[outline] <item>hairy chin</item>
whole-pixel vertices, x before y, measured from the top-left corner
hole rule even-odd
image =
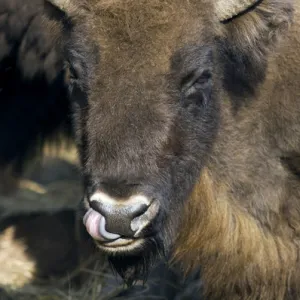
[[[109,256],[108,259],[111,266],[113,270],[121,276],[126,284],[130,286],[141,280],[145,282],[147,280],[149,272],[151,268],[155,263],[159,257],[166,257],[165,248],[161,239],[155,238],[148,238],[143,247],[138,253],[131,253],[119,255]]]
[[[146,238],[143,245],[135,252],[124,253],[117,255],[109,255],[108,260],[113,270],[118,273],[127,285],[130,286],[134,284],[138,281],[146,282],[151,268],[160,260],[168,260],[175,238],[176,227],[178,229],[178,219],[168,219],[163,219],[160,225],[161,231],[154,236]]]

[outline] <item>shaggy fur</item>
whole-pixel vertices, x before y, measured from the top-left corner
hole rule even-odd
[[[300,46],[299,31],[300,9],[297,1],[263,0],[259,1],[159,0],[72,0],[64,3],[65,12],[55,13],[53,35],[43,26],[40,41],[44,34],[59,41],[57,51],[65,66],[68,90],[71,100],[76,140],[80,151],[85,187],[84,209],[89,207],[89,198],[95,190],[102,189],[112,195],[126,195],[141,193],[160,202],[160,214],[141,235],[141,245],[123,252],[119,249],[109,255],[113,266],[129,284],[144,276],[156,256],[169,254],[173,249],[175,259],[181,261],[187,271],[201,266],[206,299],[288,300],[300,298],[298,265],[300,228],[299,189],[299,89],[300,67],[298,50]],[[104,245],[98,242],[99,249],[107,251]]]
[[[263,216],[268,221],[260,220],[245,209],[242,205],[238,204],[234,198],[230,197],[231,191],[229,186],[220,186],[220,183],[214,182],[210,173],[206,170],[202,174],[200,182],[196,187],[186,207],[186,219],[182,222],[183,227],[175,247],[175,257],[183,262],[188,271],[201,265],[202,275],[204,282],[204,295],[209,299],[298,299],[299,295],[298,287],[299,269],[297,264],[299,244],[290,225],[285,221],[285,217],[275,212],[268,212],[269,216]]]
[[[188,203],[182,229],[175,247],[175,258],[184,262],[185,267],[192,268],[201,265],[206,297],[210,299],[298,299],[300,295],[298,284],[300,276],[299,269],[299,192],[298,159],[299,148],[298,129],[299,109],[296,82],[300,74],[299,64],[295,52],[300,43],[297,34],[298,21],[292,26],[284,42],[280,43],[278,39],[290,23],[291,9],[280,1],[264,1],[256,10],[229,24],[230,32],[243,33],[238,36],[233,36],[239,49],[256,49],[248,54],[256,59],[250,59],[261,73],[265,69],[263,81],[253,87],[253,93],[249,93],[249,103],[242,90],[235,93],[234,81],[230,86],[224,81],[230,96],[225,97],[232,103],[238,96],[238,102],[248,104],[233,114],[230,106],[224,101],[222,109],[223,120],[211,158],[200,178]],[[299,7],[295,5],[296,10],[295,20],[299,19]],[[244,81],[248,85],[252,74],[245,74],[248,79]],[[244,70],[251,70],[251,66],[244,64]],[[269,29],[270,21],[266,22],[268,15],[273,23]],[[278,42],[279,46],[274,49],[274,42]],[[266,39],[263,38],[265,29]],[[254,38],[256,34],[260,40]],[[255,43],[259,42],[259,48]]]

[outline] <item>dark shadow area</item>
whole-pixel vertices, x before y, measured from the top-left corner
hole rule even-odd
[[[39,279],[48,279],[52,277],[65,276],[67,271],[68,272],[72,271],[78,264],[78,244],[75,235],[75,215],[73,211],[62,211],[57,213],[49,214],[44,213],[13,217],[7,219],[0,223],[0,235],[4,234],[9,229],[13,229],[13,238],[15,241],[23,244],[27,255],[36,263],[36,272],[35,276]]]
[[[22,177],[27,181],[38,185],[38,189],[45,189],[46,194],[35,194],[25,189],[15,200],[12,205],[20,206],[20,204],[29,206],[26,212],[20,213],[14,211],[12,216],[0,219],[0,263],[2,267],[0,271],[0,285],[4,286],[0,291],[0,300],[38,300],[42,299],[57,300],[65,299],[60,296],[51,296],[55,289],[71,289],[77,292],[69,300],[90,300],[90,292],[94,284],[97,288],[97,300],[120,299],[130,299],[145,300],[149,299],[182,300],[201,300],[200,295],[201,286],[198,272],[184,279],[178,268],[170,269],[163,260],[152,270],[145,284],[139,283],[130,288],[125,288],[121,279],[112,272],[103,256],[96,248],[91,238],[87,233],[76,209],[78,201],[81,197],[80,192],[69,192],[77,186],[81,186],[81,179],[76,165],[63,159],[48,157],[42,161],[38,161],[32,164]],[[46,297],[36,291],[34,297],[22,297],[23,290],[17,288],[15,293],[10,294],[3,283],[10,280],[19,283],[25,281],[25,287],[46,287],[47,291]],[[61,206],[61,202],[68,203],[68,208]],[[88,287],[88,292],[77,293]],[[70,208],[73,202],[75,208]],[[4,207],[0,210],[2,215]],[[49,201],[53,204],[49,206]]]
[[[6,219],[0,223],[0,248],[5,241],[5,237],[9,231],[13,231],[12,236],[14,241],[13,246],[18,248],[4,249],[0,251],[10,251],[12,259],[18,259],[20,249],[16,249],[22,247],[29,260],[35,263],[34,274],[31,275],[34,278],[30,284],[42,285],[53,279],[66,278],[76,270],[82,261],[86,260],[95,255],[96,251],[90,238],[84,233],[79,240],[75,234],[76,220],[75,212],[70,210],[67,210],[56,213],[48,214],[44,213],[13,217]],[[177,270],[168,268],[166,264],[161,261],[152,271],[147,281],[144,285],[140,283],[128,289],[122,289],[122,283],[121,279],[113,275],[108,276],[101,292],[97,299],[150,299],[179,300],[189,299],[192,300],[200,300],[200,289],[201,289],[198,272],[183,280],[182,274]],[[79,272],[76,276],[72,276],[71,280],[66,283],[68,285],[78,289],[87,282],[89,275]],[[3,290],[0,290],[0,299],[14,299]],[[96,261],[92,261],[87,267],[92,269]],[[0,263],[5,265],[5,261],[1,261],[1,252],[0,254]],[[113,293],[118,287],[119,293]],[[106,268],[106,272],[111,272]]]
[[[145,285],[140,285],[134,286],[130,288],[119,293],[114,299],[132,299],[141,300],[146,299],[175,300],[202,300],[201,295],[200,297],[202,285],[201,287],[200,277],[198,272],[193,273],[184,280],[180,270],[170,269],[164,262],[160,262],[153,270],[150,274],[148,281]]]

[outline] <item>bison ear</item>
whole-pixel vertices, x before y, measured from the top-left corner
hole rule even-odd
[[[270,53],[274,51],[280,39],[284,34],[291,23],[293,18],[293,0],[287,0],[283,1],[277,0],[218,0],[215,7],[217,16],[220,22],[220,33],[217,39],[219,47],[220,61],[224,68],[224,85],[225,89],[238,99],[237,102],[239,104],[247,98],[255,93],[259,84],[264,80]]]

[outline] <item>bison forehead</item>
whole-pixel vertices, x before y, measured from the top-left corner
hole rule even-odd
[[[208,11],[212,12],[212,5],[211,1],[201,0],[168,0],[164,1],[158,0],[103,0],[97,2],[93,7],[95,19],[95,38],[100,45],[101,53],[101,66],[106,69],[105,74],[113,72],[114,75],[116,69],[122,69],[123,72],[127,70],[140,70],[144,73],[147,72],[159,72],[168,70],[170,56],[179,48],[186,44],[201,40],[202,38],[202,33],[205,23],[205,31],[211,28],[210,23],[212,23],[212,13],[209,17]]]
[[[207,43],[206,37],[211,35],[206,32],[211,29],[212,18],[207,17],[207,12],[212,5],[211,1],[187,0],[112,0],[104,1],[98,0],[93,8],[94,16],[94,26],[91,30],[93,37],[100,46],[100,58],[89,93],[89,106],[87,126],[88,137],[87,146],[90,152],[89,165],[94,166],[95,160],[99,165],[97,169],[105,168],[105,164],[109,163],[110,169],[114,169],[111,163],[126,162],[143,161],[142,156],[147,154],[147,157],[156,157],[157,153],[162,153],[169,142],[170,134],[177,123],[178,113],[179,87],[174,88],[171,73],[171,64],[173,56],[187,45],[201,45]]]

